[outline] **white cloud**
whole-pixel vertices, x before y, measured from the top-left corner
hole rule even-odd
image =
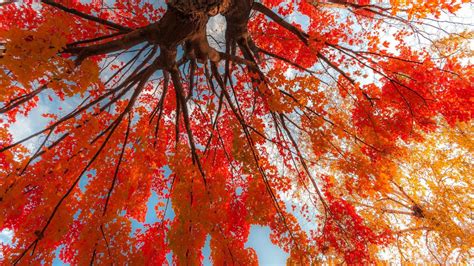
[[[8,245],[12,243],[12,241],[14,234],[13,230],[7,229],[2,229],[4,230],[0,231],[0,243],[2,244],[6,244]]]
[[[13,238],[14,234],[13,230],[7,229],[2,229],[4,230],[0,231],[0,244],[11,245],[12,243]],[[0,250],[0,259],[3,259],[3,253],[1,249]]]
[[[206,29],[208,36],[208,41],[211,47],[220,51],[224,51],[225,49],[225,39],[226,21],[224,16],[220,15],[216,15],[216,16],[210,18],[207,24],[207,29]]]

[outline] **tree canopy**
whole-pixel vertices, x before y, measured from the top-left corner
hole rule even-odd
[[[70,264],[117,264],[158,265],[172,262],[181,265],[202,264],[202,248],[210,236],[211,261],[217,265],[257,265],[257,253],[246,245],[251,225],[269,226],[272,242],[289,254],[288,265],[306,265],[327,263],[368,264],[385,261],[408,263],[472,263],[474,256],[474,198],[472,174],[473,157],[472,126],[474,99],[473,22],[460,19],[462,10],[473,10],[469,0],[398,1],[338,0],[211,0],[125,1],[26,0],[2,2],[0,9],[0,229],[13,231],[12,244],[0,243],[0,262],[7,264],[50,264],[56,256]],[[30,119],[33,112],[39,112],[49,122],[39,130],[20,138],[11,130],[21,116]],[[155,208],[156,222],[143,223],[149,208]],[[159,199],[155,207],[147,204],[153,194]],[[41,106],[50,106],[47,112],[38,111]],[[139,228],[131,224],[136,222],[145,224]]]

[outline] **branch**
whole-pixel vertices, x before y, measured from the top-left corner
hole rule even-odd
[[[49,217],[46,223],[40,231],[36,231],[35,233],[37,237],[17,258],[13,261],[13,265],[17,265],[20,261],[25,255],[33,246],[36,247],[37,243],[44,237],[44,233],[49,226],[52,220],[55,216],[60,207],[64,201],[72,192],[83,175],[92,164],[97,158],[103,149],[114,131],[113,129],[108,135],[106,139],[99,148],[98,150],[91,159],[66,192],[60,199],[57,203]]]
[[[90,15],[79,11],[78,10],[66,7],[60,4],[50,0],[42,0],[41,2],[47,5],[57,8],[66,12],[77,16],[87,20],[93,21],[98,23],[120,31],[126,32],[130,32],[134,29],[117,24],[113,22]]]
[[[129,77],[117,87],[107,92],[83,106],[78,109],[74,110],[49,126],[33,134],[7,146],[0,148],[0,153],[5,151],[29,140],[46,132],[50,130],[54,130],[57,126],[66,121],[78,115],[84,111],[97,104],[103,100],[110,95],[121,90],[124,87],[128,85],[128,82],[133,81],[142,75],[142,73],[134,77]],[[142,72],[151,71],[148,69],[146,69]],[[98,113],[93,114],[97,115]],[[81,126],[76,126],[79,127]],[[70,133],[65,133],[68,134]]]
[[[37,243],[44,237],[44,233],[51,223],[57,212],[62,204],[71,193],[79,182],[81,178],[84,174],[99,156],[102,151],[103,150],[123,118],[126,114],[130,112],[144,87],[150,76],[160,67],[156,59],[151,68],[149,68],[135,90],[123,112],[119,116],[116,120],[115,124],[108,134],[106,138],[97,151],[78,176],[73,182],[69,188],[66,192],[60,199],[55,206],[46,223],[41,230],[42,231],[37,231],[37,238],[14,260],[13,264],[16,265],[25,255],[31,247],[36,247]]]
[[[203,179],[205,187],[207,187],[207,183],[205,174],[198,155],[197,156],[196,147],[194,142],[194,138],[190,124],[189,116],[189,112],[187,106],[184,94],[184,90],[182,84],[180,80],[180,76],[177,67],[174,67],[170,72],[173,83],[175,89],[177,100],[180,103],[182,111],[184,123],[187,133],[190,144],[193,159],[196,163]]]
[[[32,99],[41,92],[46,89],[47,89],[47,84],[45,84],[33,91],[27,94],[22,95],[14,99],[7,103],[1,108],[0,109],[0,114],[6,113],[7,112],[27,102]],[[52,81],[48,82],[51,83]]]
[[[284,120],[286,119],[290,121],[284,114],[280,114],[280,121],[282,125],[282,126],[296,151],[302,165],[316,192],[326,211],[330,209],[325,201],[321,191],[315,180],[312,176],[308,167],[301,152],[297,143],[293,137]]]
[[[282,61],[296,68],[306,72],[310,74],[315,74],[316,72],[306,68],[302,66],[297,63],[290,61],[290,60],[278,55],[264,49],[258,48],[258,51],[263,53],[264,54],[274,58]]]
[[[155,147],[157,142],[157,138],[159,129],[159,125],[162,117],[163,112],[163,108],[166,96],[169,86],[170,77],[169,76],[169,72],[165,71],[163,71],[163,73],[164,81],[162,94],[158,103],[153,112],[151,113],[150,118],[150,124],[151,122],[158,111],[159,110],[157,121],[155,128],[154,137],[154,142],[153,146]]]
[[[308,41],[309,35],[301,30],[297,28],[293,25],[287,22],[277,14],[267,7],[262,4],[258,2],[254,2],[252,8],[268,17],[281,26],[296,35],[301,41],[307,45],[308,45]]]
[[[150,26],[145,28],[139,29],[131,32],[118,39],[103,43],[99,44],[92,45],[84,47],[69,47],[63,50],[62,53],[68,53],[77,55],[76,64],[80,64],[83,60],[91,56],[106,54],[113,52],[130,48],[142,42],[146,41],[146,32],[150,31]]]
[[[66,45],[68,47],[73,47],[78,45],[83,44],[100,41],[106,39],[111,38],[122,35],[124,33],[120,32],[116,32],[116,33],[111,34],[97,37],[95,38],[88,39],[74,42]]]
[[[130,126],[131,122],[130,115],[129,113],[128,120],[128,124],[127,129],[125,135],[125,139],[123,143],[122,148],[117,164],[114,174],[114,175],[110,188],[109,188],[106,200],[104,207],[103,214],[104,216],[106,213],[111,194],[114,188],[118,175],[118,174],[125,150],[127,144],[130,131]]]
[[[244,132],[247,142],[250,148],[251,152],[259,173],[265,185],[267,191],[277,212],[288,232],[291,238],[296,245],[297,249],[301,250],[290,228],[284,215],[283,216],[283,211],[273,190],[266,174],[260,164],[260,160],[257,152],[255,149],[255,144],[248,130],[247,125],[243,119],[243,118],[238,114],[242,112],[236,108],[233,104],[231,98],[229,94],[225,89],[225,85],[220,75],[217,75],[218,71],[216,64],[211,62],[211,67],[218,84],[221,88],[221,90],[225,97],[229,106],[237,119],[241,127]]]
[[[223,52],[219,52],[219,56],[224,59],[227,60],[235,62],[233,63],[241,64],[246,66],[250,69],[256,71],[258,70],[258,66],[253,62],[249,60]]]

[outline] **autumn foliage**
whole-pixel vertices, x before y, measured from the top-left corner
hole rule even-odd
[[[472,263],[474,258],[473,206],[474,200],[472,173],[473,158],[472,125],[474,106],[473,23],[457,20],[460,11],[473,8],[469,1],[405,1],[215,0],[123,1],[28,0],[0,5],[0,232],[13,232],[12,243],[0,243],[0,263],[26,265],[50,264],[56,257],[70,264],[200,265],[205,241],[210,238],[211,261],[216,265],[258,265],[257,253],[246,245],[252,224],[271,228],[271,241],[289,254],[288,265],[307,265],[327,263],[368,264],[385,262],[418,263]],[[22,122],[39,112],[46,124],[38,124],[31,133],[18,132]],[[152,207],[150,198],[158,198]],[[151,223],[146,216],[154,215]]]

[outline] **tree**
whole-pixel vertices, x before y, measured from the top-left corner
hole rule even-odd
[[[206,236],[210,236],[211,258],[215,264],[257,264],[256,252],[245,246],[251,224],[271,227],[271,241],[290,254],[288,264],[337,263],[366,264],[389,259],[403,262],[466,263],[473,260],[472,171],[473,65],[465,40],[472,37],[472,25],[444,19],[445,15],[455,18],[457,10],[469,7],[468,1],[390,1],[384,4],[373,1],[242,0],[96,1],[41,1],[4,4],[0,9],[0,39],[3,43],[0,61],[0,128],[0,228],[14,231],[13,245],[2,244],[1,259],[10,264],[50,264],[59,248],[61,260],[74,264],[164,264],[169,252],[177,264],[200,264]],[[28,116],[41,104],[61,109],[41,114],[51,122],[26,138],[16,139],[10,128],[20,116]],[[159,221],[136,230],[131,221],[144,222],[152,192],[160,199],[155,209]],[[226,26],[221,36],[206,29],[219,18]]]

